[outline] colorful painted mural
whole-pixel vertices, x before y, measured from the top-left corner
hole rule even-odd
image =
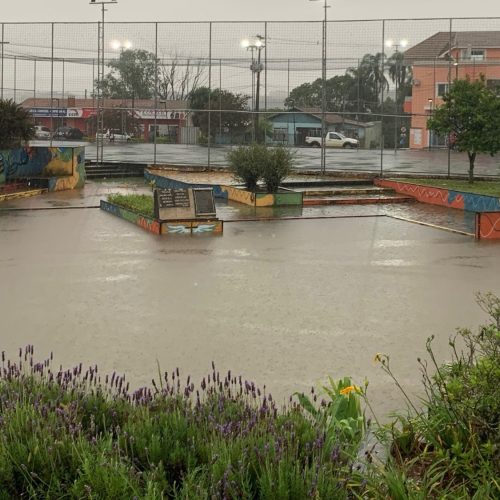
[[[85,147],[31,147],[27,147],[10,150],[0,150],[0,184],[11,182],[22,179],[46,181],[48,191],[55,191],[80,188],[85,184]]]
[[[496,239],[500,240],[500,212],[482,212],[480,213],[476,213],[476,239]]]
[[[100,205],[101,209],[136,225],[154,234],[204,234],[208,233],[217,234],[222,234],[223,230],[223,222],[216,219],[205,219],[194,221],[189,220],[169,221],[163,222],[153,218],[147,217],[109,202],[101,200]]]
[[[374,181],[377,186],[391,188],[399,193],[412,196],[421,202],[474,212],[500,211],[500,198],[464,192],[460,192],[447,189],[409,183],[386,179],[377,179]]]

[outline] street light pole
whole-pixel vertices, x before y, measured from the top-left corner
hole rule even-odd
[[[104,79],[105,61],[105,4],[116,4],[118,0],[91,0],[90,5],[101,5],[101,21],[98,25],[98,77],[97,100],[97,122],[96,145],[96,163],[98,166],[102,164],[103,160],[104,130],[104,101],[102,83]]]
[[[264,68],[261,62],[261,52],[265,47],[265,38],[260,35],[256,35],[256,39],[254,43],[251,43],[246,39],[241,42],[241,46],[247,50],[250,50],[252,54],[252,62],[250,68],[252,72],[252,96],[253,94],[253,82],[255,76],[256,82],[255,87],[255,99],[253,131],[253,137],[256,142],[260,142],[259,120],[260,102],[260,77],[261,73]],[[254,51],[257,51],[257,60],[254,59]]]
[[[326,68],[327,60],[327,10],[330,6],[328,5],[327,0],[323,0],[324,6],[324,15],[322,37],[322,114],[321,127],[322,131],[321,154],[321,173],[326,173],[326,88],[327,72]],[[312,1],[321,1],[319,0],[309,0]]]

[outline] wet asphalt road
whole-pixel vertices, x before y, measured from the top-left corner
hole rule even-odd
[[[164,370],[179,366],[184,374],[200,378],[214,360],[221,370],[231,369],[264,385],[279,398],[310,387],[329,374],[335,377],[350,375],[360,384],[368,376],[374,403],[382,413],[396,408],[402,403],[390,381],[372,361],[376,352],[390,353],[396,373],[413,394],[420,388],[416,357],[425,355],[425,338],[435,333],[438,359],[448,358],[447,340],[457,326],[473,326],[486,319],[472,297],[477,290],[500,292],[500,245],[475,242],[472,238],[383,217],[226,223],[223,237],[157,237],[97,209],[63,210],[0,212],[0,286],[1,348],[14,356],[16,348],[32,342],[43,357],[53,349],[57,364],[98,363],[102,370],[125,372],[134,385],[147,384],[157,375],[156,360]]]
[[[382,171],[387,172],[448,174],[448,150],[398,150],[395,154],[394,150],[384,150],[382,160],[380,150],[350,150],[326,149],[326,166],[328,170],[381,171],[381,161],[383,162]],[[208,148],[200,146],[163,144],[157,144],[156,164],[197,165],[208,165]],[[112,143],[107,142],[104,146],[104,161],[113,162],[154,163],[154,144]],[[320,148],[296,148],[296,169],[321,169]],[[475,169],[477,175],[500,176],[500,158],[479,154]],[[451,152],[450,174],[465,175],[468,169],[468,160],[465,153]],[[231,147],[216,147],[210,149],[210,166],[226,166],[227,162],[225,156]],[[86,144],[86,158],[94,160],[96,156],[96,144]],[[47,145],[47,141],[33,141],[32,144]],[[54,142],[54,145],[77,144],[69,142]]]

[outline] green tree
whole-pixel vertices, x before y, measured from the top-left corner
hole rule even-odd
[[[189,106],[192,111],[192,119],[194,126],[199,127],[203,135],[208,136],[209,110],[211,110],[211,120],[210,135],[213,138],[219,129],[228,129],[230,134],[235,135],[243,135],[251,122],[251,115],[248,108],[248,104],[249,96],[242,94],[236,94],[226,90],[217,89],[211,90],[206,87],[200,87],[189,94]]]
[[[387,60],[388,72],[390,79],[398,88],[397,102],[400,107],[403,104],[405,97],[411,95],[412,87],[412,68],[404,62],[404,53],[400,52],[396,52]]]
[[[155,74],[158,62],[154,54],[144,50],[125,50],[120,53],[119,59],[112,60],[107,64],[111,70],[104,78],[102,82],[96,82],[96,87],[100,86],[104,97],[112,98],[145,99],[149,99],[154,96],[155,82]]]
[[[382,69],[383,56],[380,52],[374,55],[366,53],[356,67],[349,67],[344,75],[336,75],[326,81],[326,107],[328,112],[348,112],[354,116],[359,113],[375,113],[379,108],[379,94],[382,88],[388,89],[388,82]],[[305,82],[291,91],[289,96],[285,101],[285,106],[289,108],[292,104],[298,108],[321,107],[322,103],[322,79],[320,78],[312,82]]]
[[[21,146],[22,142],[28,141],[34,137],[35,133],[33,120],[30,112],[12,100],[0,100],[0,149],[13,149]]]
[[[468,78],[464,80],[455,80],[448,93],[443,96],[443,104],[436,109],[427,123],[427,127],[439,135],[452,137],[456,148],[462,152],[467,152],[469,163],[468,177],[471,184],[474,179],[474,165],[477,155],[481,153],[495,155],[500,149],[500,101],[494,91],[486,87],[484,76],[480,76],[480,80],[471,82]]]

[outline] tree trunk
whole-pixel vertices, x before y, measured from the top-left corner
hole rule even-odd
[[[468,179],[471,184],[474,182],[474,164],[476,156],[476,152],[468,152],[469,164]]]

